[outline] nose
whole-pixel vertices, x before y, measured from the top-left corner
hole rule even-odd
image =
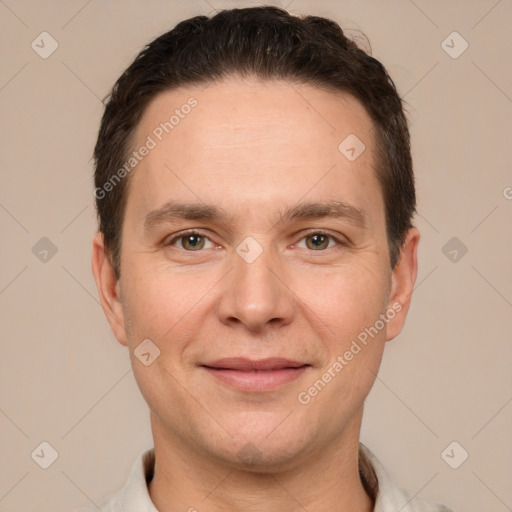
[[[258,332],[289,324],[292,320],[295,309],[290,281],[284,268],[271,253],[270,249],[264,247],[262,253],[252,262],[247,261],[237,253],[233,252],[233,269],[226,277],[220,295],[217,311],[219,320],[223,323],[232,327],[238,324],[251,331]]]

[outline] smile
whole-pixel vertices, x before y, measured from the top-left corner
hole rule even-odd
[[[300,377],[311,365],[281,358],[271,358],[263,360],[250,360],[242,358],[228,358],[201,365],[209,374],[217,380],[233,388],[243,392],[267,392],[272,391],[285,384],[293,381]]]

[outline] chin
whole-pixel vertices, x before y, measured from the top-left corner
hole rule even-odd
[[[279,431],[280,427],[276,428],[279,422],[275,422],[270,428],[266,425],[259,431],[252,426],[252,430],[239,428],[236,433],[231,431],[233,437],[227,436],[220,442],[209,447],[209,451],[214,452],[216,457],[223,459],[227,464],[243,470],[259,473],[277,472],[294,466],[301,457],[308,449],[313,442],[309,443],[305,436],[304,428],[290,428]]]

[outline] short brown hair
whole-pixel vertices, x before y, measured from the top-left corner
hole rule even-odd
[[[106,103],[94,152],[95,166],[95,192],[99,229],[104,235],[105,245],[116,276],[120,277],[121,234],[129,184],[128,178],[122,180],[100,197],[96,192],[115,175],[125,162],[130,149],[132,135],[149,102],[160,92],[188,85],[212,82],[230,76],[254,76],[264,80],[286,80],[350,94],[362,103],[377,129],[376,170],[385,203],[387,233],[392,269],[398,260],[406,232],[411,227],[416,203],[409,131],[401,99],[392,80],[381,63],[361,49],[345,35],[339,25],[330,19],[313,16],[296,17],[281,8],[266,6],[240,9],[223,10],[211,17],[197,16],[183,21],[145,47],[116,82]]]

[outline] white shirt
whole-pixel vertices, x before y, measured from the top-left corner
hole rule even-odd
[[[417,497],[412,497],[406,492],[396,486],[389,475],[373,453],[360,442],[359,447],[360,460],[359,465],[359,471],[366,490],[375,500],[374,512],[452,512],[448,507],[435,502],[426,501]],[[150,449],[140,454],[133,466],[128,479],[124,487],[114,494],[96,504],[91,504],[74,512],[96,512],[100,510],[104,512],[158,512],[149,495],[147,484],[153,476],[155,456],[154,449]]]

